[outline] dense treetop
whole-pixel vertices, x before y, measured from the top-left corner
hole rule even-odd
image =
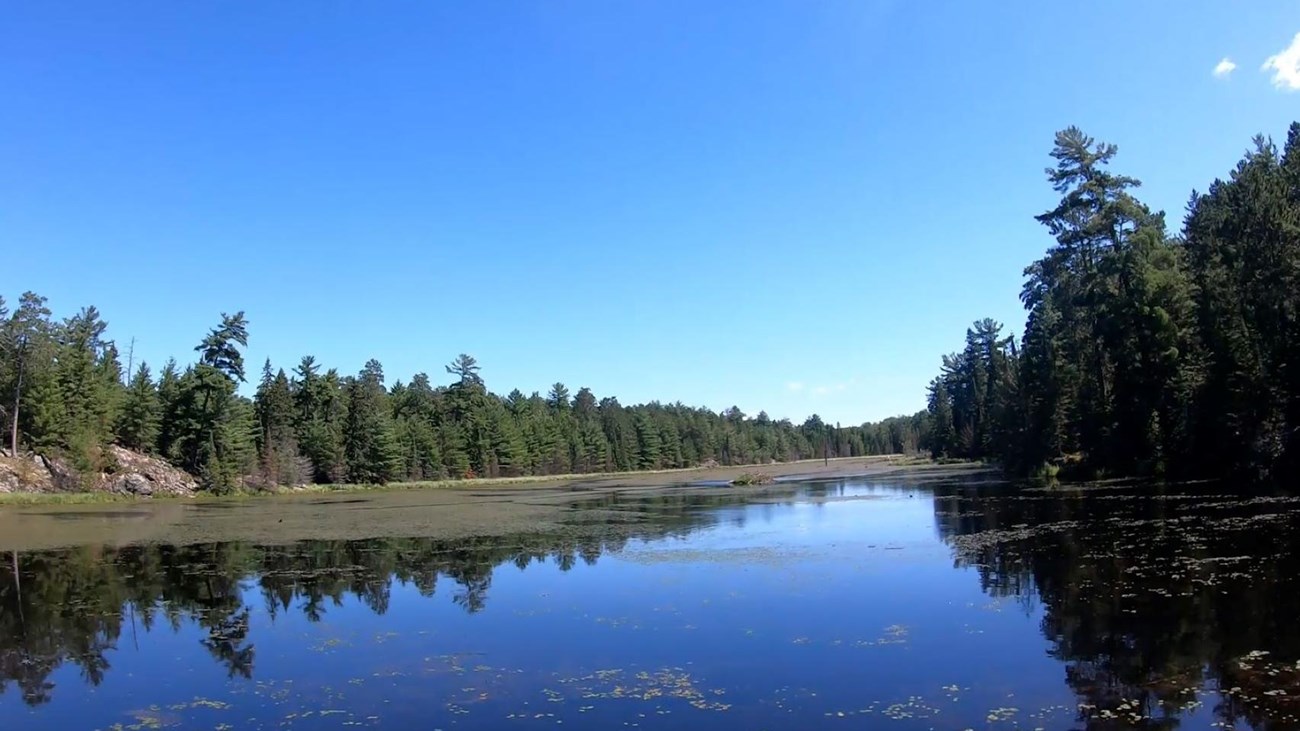
[[[1292,124],[1283,150],[1260,136],[1226,180],[1214,180],[1206,193],[1191,194],[1181,236],[1168,233],[1163,213],[1152,212],[1133,195],[1138,180],[1109,171],[1118,150],[1072,127],[1057,134],[1047,178],[1062,198],[1056,207],[1036,217],[1056,241],[1027,271],[1022,298],[1029,315],[1022,339],[1003,335],[1001,324],[981,319],[967,333],[964,349],[943,358],[941,374],[930,385],[929,409],[933,422],[933,454],[997,460],[1018,472],[1054,473],[1063,468],[1082,474],[1244,475],[1277,478],[1296,474],[1300,455],[1300,123]]]

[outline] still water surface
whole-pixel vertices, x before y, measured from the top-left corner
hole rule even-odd
[[[604,496],[573,512],[575,531],[445,543],[434,538],[315,541],[269,546],[234,543],[81,548],[10,554],[0,575],[0,729],[332,729],[366,727],[398,729],[852,729],[1294,728],[1300,711],[1300,606],[1295,549],[1300,503],[1286,496],[1240,496],[1215,486],[1026,490],[968,476],[958,479],[877,478],[787,485],[759,501],[733,495]],[[582,517],[613,511],[641,521],[612,531]]]

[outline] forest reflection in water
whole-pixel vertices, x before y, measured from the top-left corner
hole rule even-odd
[[[362,624],[352,606],[377,619],[388,615],[396,591],[481,616],[456,632],[502,632],[514,620],[568,637],[566,658],[517,644],[507,653],[529,667],[503,671],[475,697],[441,703],[451,719],[474,712],[515,713],[493,706],[582,681],[582,694],[539,700],[548,713],[592,713],[569,720],[624,718],[593,702],[620,698],[637,682],[642,697],[682,699],[691,711],[746,713],[790,727],[815,727],[857,714],[887,715],[904,727],[1017,721],[1028,727],[1153,728],[1211,723],[1262,728],[1295,728],[1300,692],[1300,603],[1295,548],[1300,501],[1284,494],[1239,495],[1219,484],[1177,488],[1146,485],[1037,489],[964,479],[925,483],[844,481],[801,484],[764,498],[694,492],[633,499],[607,494],[573,510],[571,530],[449,543],[430,538],[310,541],[281,545],[233,543],[78,548],[10,553],[0,579],[0,722],[27,706],[30,720],[114,676],[116,664],[164,637],[188,637],[175,663],[216,663],[227,685],[191,682],[192,696],[205,699],[262,679],[263,647],[275,645],[274,675],[284,675],[284,661],[310,667],[318,646],[285,629],[301,625]],[[769,633],[787,632],[778,642],[745,646],[744,657],[800,670],[811,685],[757,687],[747,668],[695,656],[689,673],[664,664],[600,690],[596,670],[557,679],[555,666],[684,654],[705,639],[722,658],[742,640],[720,639],[721,626],[743,637],[766,611]],[[939,649],[977,641],[1022,662],[1000,681],[1016,697],[995,706],[993,690],[948,682],[959,663]],[[513,583],[494,591],[493,582],[507,568],[544,575],[556,590],[599,563],[601,580],[559,612],[545,615],[542,600]],[[874,678],[874,662],[904,668],[914,692],[849,705],[854,688],[811,683],[824,668]],[[981,630],[938,596],[974,582],[988,599],[1015,607],[1007,620]],[[911,595],[916,628],[906,615],[857,641],[848,637],[890,593]],[[652,647],[629,633],[588,639],[570,629],[573,613],[589,613],[614,628],[644,626],[654,630]],[[667,586],[684,625],[658,625],[656,592]],[[397,642],[374,656],[388,664],[430,659]],[[1044,655],[1056,665],[1060,698],[1038,688]],[[854,532],[871,515],[890,515],[891,537]],[[140,727],[183,722],[185,716],[159,712],[132,716]],[[844,654],[850,644],[903,654],[863,658]],[[780,564],[780,580],[762,589],[763,573]],[[932,645],[915,641],[929,617]],[[632,585],[620,598],[600,587]],[[827,711],[814,698],[846,700]],[[626,523],[608,522],[619,510],[635,517]],[[699,688],[691,673],[708,677],[712,689]],[[856,562],[880,568],[845,573]],[[122,675],[122,690],[143,691]],[[511,613],[486,611],[500,600]],[[451,682],[424,688],[453,692]]]

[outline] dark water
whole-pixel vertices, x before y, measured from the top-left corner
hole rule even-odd
[[[574,531],[451,544],[421,537],[263,546],[232,543],[29,552],[6,556],[0,583],[0,729],[336,729],[341,728],[838,729],[1296,728],[1300,707],[1300,608],[1296,547],[1300,505],[1294,498],[1235,496],[1221,487],[1028,490],[969,480],[926,483],[852,481],[796,485],[777,499],[745,504],[732,497],[600,498],[598,506],[645,519],[631,528],[605,529],[576,510]]]

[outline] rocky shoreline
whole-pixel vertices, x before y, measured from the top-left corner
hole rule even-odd
[[[64,459],[29,453],[15,457],[7,452],[0,452],[0,493],[52,494],[65,493],[102,493],[146,498],[156,496],[188,497],[197,494],[198,482],[189,474],[169,464],[163,459],[111,445],[107,449],[107,461],[114,467],[103,472],[87,475],[78,471]]]

